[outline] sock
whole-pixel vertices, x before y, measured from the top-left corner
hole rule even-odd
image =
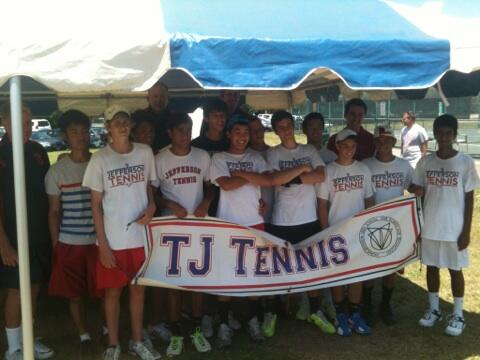
[[[228,326],[228,314],[230,307],[230,302],[220,301],[218,303],[218,308],[220,319],[220,323],[227,324]]]
[[[107,327],[104,325],[102,327],[102,336],[104,336],[108,335],[109,332]]]
[[[429,292],[428,295],[430,307],[430,310],[435,310],[439,311],[439,293],[437,292]]]
[[[80,341],[82,342],[86,341],[91,340],[91,336],[90,335],[87,331],[86,333],[80,335]]]
[[[372,303],[372,295],[373,287],[363,287],[363,304],[366,305],[371,305]]]
[[[313,314],[317,313],[317,312],[319,308],[319,298],[317,297],[308,297],[310,309],[310,313]]]
[[[325,288],[327,289],[321,289],[321,296],[323,304],[326,305],[328,304],[333,305],[333,302],[331,290],[330,288]]]
[[[8,351],[11,355],[12,354],[21,349],[22,329],[21,325],[17,328],[5,328],[7,339],[8,347]]]
[[[386,304],[390,303],[394,288],[390,288],[383,286],[382,291],[382,301],[385,305]]]
[[[454,297],[454,308],[453,313],[463,318],[463,297]]]
[[[360,304],[356,304],[356,303],[349,302],[349,308],[350,312],[349,310],[350,315],[354,315],[353,314],[360,311]]]
[[[201,317],[193,317],[192,315],[192,327],[191,334],[193,334],[195,333],[197,328],[201,328]]]

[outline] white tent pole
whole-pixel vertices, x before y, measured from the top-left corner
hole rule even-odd
[[[14,76],[10,81],[10,98],[12,133],[12,138],[14,173],[15,195],[16,217],[17,237],[19,266],[21,305],[23,345],[23,358],[27,360],[34,360],[33,339],[32,305],[31,300],[29,252],[28,239],[27,210],[25,176],[24,146],[23,135],[22,106],[21,91],[21,76]]]

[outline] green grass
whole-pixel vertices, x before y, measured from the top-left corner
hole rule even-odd
[[[223,351],[213,350],[210,354],[202,355],[196,353],[192,347],[186,332],[184,354],[177,359],[249,359],[276,360],[283,359],[302,360],[332,359],[480,359],[480,289],[479,285],[480,271],[480,192],[475,195],[475,206],[470,251],[471,266],[465,270],[466,285],[465,312],[467,327],[461,337],[457,338],[448,337],[443,333],[445,322],[431,329],[420,328],[417,324],[419,318],[428,306],[425,284],[425,269],[418,262],[409,266],[406,270],[405,275],[397,277],[397,284],[393,299],[396,312],[400,320],[395,327],[387,327],[379,322],[373,329],[373,335],[369,337],[354,336],[350,338],[344,338],[322,334],[310,324],[294,320],[290,317],[283,317],[278,320],[276,335],[262,344],[253,344],[243,328],[234,336],[234,343],[231,349]],[[57,351],[56,359],[79,359],[77,337],[68,315],[67,303],[61,299],[48,298],[44,292],[39,305],[36,326],[36,336],[43,336],[45,341]],[[91,301],[87,305],[88,321],[97,342],[101,323],[101,314],[98,303]],[[448,273],[442,270],[441,295],[441,309],[448,314],[452,307]],[[123,298],[121,326],[122,347],[124,351],[122,359],[131,359],[126,353],[128,334],[127,302]],[[245,307],[240,300],[235,302],[242,320],[246,319]],[[156,346],[165,358],[166,344],[155,341]],[[97,355],[91,359],[98,359],[103,345],[97,344]],[[377,303],[380,295],[380,287],[377,283],[375,296]],[[5,338],[0,338],[0,349],[5,349]],[[146,320],[150,317],[150,312],[147,308]],[[3,308],[3,295],[0,304]],[[51,153],[54,158],[59,154]]]

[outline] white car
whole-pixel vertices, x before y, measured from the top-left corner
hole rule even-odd
[[[46,119],[33,119],[32,122],[32,129],[33,131],[46,130],[52,130],[50,122]]]
[[[263,126],[268,129],[271,129],[271,122],[272,114],[267,113],[263,113],[261,114],[257,114],[257,116],[261,121]]]

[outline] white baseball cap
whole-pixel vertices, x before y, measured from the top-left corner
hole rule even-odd
[[[348,138],[353,138],[356,140],[358,135],[357,134],[356,132],[350,129],[346,128],[336,134],[335,141],[337,143],[338,143],[347,139]]]
[[[109,121],[113,119],[118,113],[124,113],[128,115],[128,117],[130,117],[130,113],[128,109],[125,107],[121,105],[112,105],[106,109],[104,113],[104,117],[105,121]]]

